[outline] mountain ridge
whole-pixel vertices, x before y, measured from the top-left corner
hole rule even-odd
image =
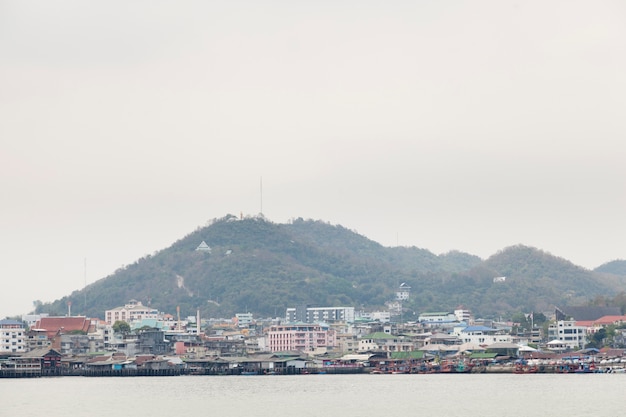
[[[461,303],[480,315],[492,316],[519,311],[544,311],[560,303],[584,303],[596,296],[613,296],[623,288],[626,276],[588,270],[538,249],[521,245],[508,247],[484,260],[477,256],[457,251],[437,255],[425,249],[413,247],[386,247],[340,225],[332,225],[323,221],[298,218],[283,224],[271,222],[260,216],[244,218],[228,215],[191,232],[168,247],[145,257],[63,298],[37,306],[37,312],[62,315],[68,302],[74,300],[73,312],[101,318],[105,311],[135,299],[170,314],[179,306],[183,315],[194,315],[199,308],[203,316],[227,317],[239,312],[250,312],[263,316],[283,316],[285,308],[300,305],[345,305],[363,309],[386,309],[386,303],[393,300],[399,284],[405,282],[412,287],[411,299],[402,305],[408,316],[429,310],[452,309]],[[211,251],[195,250],[205,241]],[[506,282],[493,283],[496,276],[507,276]]]

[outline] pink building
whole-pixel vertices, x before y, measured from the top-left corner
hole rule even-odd
[[[311,352],[323,348],[328,348],[333,349],[336,345],[336,335],[335,331],[324,325],[298,323],[300,324],[275,325],[271,326],[267,333],[268,348],[272,352],[295,350],[305,352]]]

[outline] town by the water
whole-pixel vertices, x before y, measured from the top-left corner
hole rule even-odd
[[[525,325],[508,320],[490,320],[478,318],[462,306],[450,311],[422,312],[414,322],[402,320],[402,302],[410,297],[410,288],[402,283],[396,293],[396,298],[387,311],[358,311],[353,307],[323,307],[299,306],[286,309],[284,317],[263,319],[246,312],[229,319],[201,318],[199,311],[195,316],[180,318],[180,311],[165,313],[135,300],[105,311],[103,319],[72,315],[70,305],[65,316],[30,315],[0,321],[0,377],[15,378],[58,376],[86,376],[267,375],[292,375],[352,373],[392,374],[471,373],[626,373],[626,317],[619,308],[603,307],[559,306],[552,311],[539,313],[545,320],[535,322],[536,311],[524,315]]]

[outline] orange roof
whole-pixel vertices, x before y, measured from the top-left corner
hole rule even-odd
[[[608,325],[617,323],[626,322],[626,316],[607,315],[600,318],[596,320],[576,321],[577,326],[587,327],[600,326]]]
[[[609,316],[604,316],[594,321],[595,324],[613,324],[619,322],[626,322],[626,316],[621,316],[607,315]]]
[[[62,333],[66,333],[74,331],[82,331],[87,333],[92,329],[91,320],[85,317],[77,316],[70,317],[43,317],[38,320],[35,326],[36,329],[45,329],[48,339],[52,338],[61,331]]]

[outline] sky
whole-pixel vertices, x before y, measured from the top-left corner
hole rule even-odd
[[[299,1],[42,1],[0,0],[0,278],[0,317],[29,313],[35,300],[54,301],[180,239],[215,218],[229,214],[262,215],[277,224],[301,217],[344,226],[386,246],[415,246],[440,254],[456,249],[486,258],[517,243],[535,247],[589,269],[626,255],[626,4],[621,1],[373,1],[369,0]]]

